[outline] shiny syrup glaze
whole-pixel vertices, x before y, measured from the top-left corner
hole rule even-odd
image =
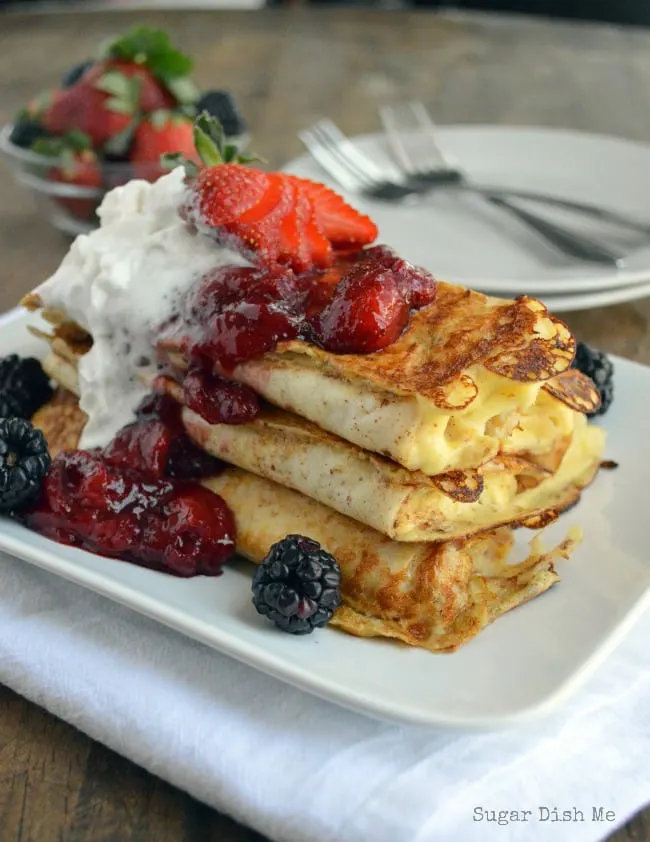
[[[159,336],[184,352],[191,364],[182,377],[184,404],[212,423],[240,424],[254,419],[260,408],[258,397],[251,389],[226,377],[237,364],[272,350],[283,340],[303,339],[334,353],[368,354],[391,345],[407,327],[411,311],[433,302],[437,285],[430,274],[405,262],[384,246],[379,246],[339,258],[330,270],[297,276],[289,270],[272,267],[221,267],[204,276],[198,288],[182,301],[177,314],[162,328]],[[235,550],[235,520],[224,500],[196,482],[200,478],[218,473],[222,465],[191,442],[183,429],[179,405],[169,396],[153,394],[140,405],[135,422],[123,428],[103,450],[63,452],[54,460],[37,505],[23,515],[27,526],[57,541],[181,576],[217,575]]]
[[[383,349],[396,341],[407,327],[411,311],[431,304],[435,298],[436,282],[429,273],[408,263],[383,245],[339,257],[331,269],[297,276],[285,267],[220,267],[204,276],[200,285],[182,301],[178,313],[160,330],[161,345],[171,344],[181,350],[191,364],[183,383],[185,404],[211,423],[239,424],[252,420],[259,413],[259,401],[251,389],[214,374],[215,368],[226,375],[237,365],[275,349],[280,341],[298,339],[305,340],[334,353],[367,354]]]
[[[104,450],[63,452],[54,459],[38,503],[23,515],[27,526],[59,542],[184,577],[199,575],[218,575],[235,548],[235,524],[232,514],[223,499],[196,482],[200,477],[217,474],[223,465],[196,447],[183,432],[179,407],[170,397],[154,395],[140,406],[138,421],[122,429]]]

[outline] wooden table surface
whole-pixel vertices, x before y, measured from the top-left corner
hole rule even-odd
[[[166,27],[196,59],[197,77],[204,86],[231,88],[251,123],[256,149],[277,165],[302,151],[295,132],[322,114],[332,115],[348,133],[377,129],[377,120],[370,92],[388,83],[425,100],[441,123],[467,122],[547,125],[602,132],[650,142],[650,31],[479,16],[450,17],[393,12],[292,9],[248,13],[191,12],[0,15],[0,124],[36,92],[51,85],[71,62],[84,59],[98,41],[139,19]],[[0,842],[210,842],[251,842],[262,838],[141,770],[0,685]],[[67,249],[67,241],[35,214],[31,201],[0,165],[0,312],[53,270]],[[569,315],[567,321],[580,337],[607,350],[650,363],[649,300]],[[650,808],[612,835],[612,842],[650,839]]]

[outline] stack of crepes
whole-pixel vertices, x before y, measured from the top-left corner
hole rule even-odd
[[[266,407],[254,421],[240,425],[210,424],[186,407],[182,413],[187,432],[203,449],[232,466],[204,483],[225,499],[236,517],[238,553],[259,564],[272,544],[291,532],[313,537],[338,559],[343,574],[342,604],[331,624],[354,635],[390,637],[434,651],[454,650],[504,612],[531,599],[558,581],[553,562],[568,555],[579,536],[572,534],[549,552],[534,538],[528,559],[509,564],[514,527],[542,528],[575,502],[599,469],[605,434],[584,415],[598,406],[598,394],[590,380],[571,368],[576,344],[567,327],[533,299],[502,300],[440,282],[434,304],[414,314],[402,338],[384,350],[368,355],[331,354],[301,340],[282,343],[276,350],[237,366],[232,375],[264,397]],[[77,392],[76,364],[93,340],[62,313],[44,310],[43,316],[54,325],[45,369],[66,391]],[[73,446],[83,415],[60,398],[37,418],[52,438]],[[158,386],[182,402],[182,391],[172,379],[158,378]],[[181,369],[186,363],[173,347],[158,352]],[[43,306],[37,295],[23,302],[32,309]]]

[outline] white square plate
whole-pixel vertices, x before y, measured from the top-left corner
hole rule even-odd
[[[359,711],[403,723],[431,727],[490,727],[510,725],[551,711],[605,658],[640,614],[650,594],[650,520],[648,516],[648,471],[650,467],[650,440],[647,429],[650,406],[650,369],[616,358],[616,399],[605,420],[609,435],[606,457],[620,463],[616,471],[603,471],[578,505],[547,530],[547,542],[561,539],[573,523],[584,527],[585,539],[572,558],[558,567],[562,582],[542,596],[503,617],[456,653],[437,655],[385,641],[359,639],[328,629],[298,638],[277,631],[256,614],[251,602],[249,566],[243,563],[230,566],[221,577],[183,580],[57,544],[12,522],[0,520],[0,549],[88,588],[301,689]],[[0,319],[0,357],[12,352],[39,355],[43,347],[26,332],[27,316],[16,311]],[[522,554],[532,533],[519,529],[516,540]]]

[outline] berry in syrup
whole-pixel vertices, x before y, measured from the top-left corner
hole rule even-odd
[[[395,274],[387,269],[378,270],[374,267],[365,274],[357,271],[349,275],[338,285],[331,302],[311,320],[315,342],[334,353],[372,353],[393,344],[403,332],[409,320],[409,307]]]
[[[235,549],[235,525],[233,516],[224,500],[192,479],[182,480],[177,477],[195,472],[194,478],[218,471],[221,463],[196,448],[183,431],[179,407],[168,396],[151,396],[140,407],[138,421],[122,429],[104,450],[63,452],[54,460],[38,501],[22,515],[27,525],[53,539],[111,557],[120,558],[179,576],[217,575]]]
[[[195,368],[190,370],[183,380],[183,399],[186,406],[210,423],[241,424],[251,421],[258,415],[260,408],[257,396],[250,388],[211,373]]]
[[[342,254],[330,268],[297,275],[290,269],[273,265],[266,267],[220,267],[208,273],[182,304],[179,316],[160,330],[160,341],[180,348],[190,360],[191,368],[184,385],[184,398],[187,405],[211,423],[244,423],[257,415],[257,399],[247,387],[234,388],[228,381],[212,374],[215,368],[225,375],[240,363],[274,350],[281,341],[299,339],[312,342],[333,353],[366,354],[386,348],[397,340],[407,327],[411,310],[429,306],[435,299],[436,281],[429,273],[408,263],[385,245]]]

